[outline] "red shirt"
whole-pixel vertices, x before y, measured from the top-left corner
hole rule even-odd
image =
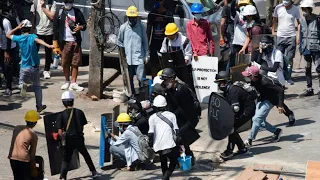
[[[204,19],[200,19],[200,23],[199,24],[193,19],[192,19],[187,22],[186,29],[187,36],[191,43],[193,51],[193,55],[196,56],[200,56],[207,55],[209,50],[209,54],[213,55],[214,51],[214,44],[211,30],[209,21]],[[209,48],[208,47],[209,44]]]

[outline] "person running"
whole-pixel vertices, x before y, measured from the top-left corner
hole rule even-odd
[[[189,40],[190,40],[193,52],[193,57],[196,62],[198,60],[198,56],[208,56],[206,55],[213,56],[214,54],[214,43],[212,34],[209,21],[205,19],[202,19],[203,7],[200,3],[193,3],[191,7],[191,11],[194,17],[194,18],[188,21],[186,25],[186,33]]]
[[[10,160],[10,164],[13,172],[14,180],[29,180],[33,177],[37,177],[37,172],[35,156],[37,147],[38,139],[37,135],[33,129],[37,123],[40,117],[36,111],[30,110],[25,114],[25,118],[26,125],[19,125],[14,127],[8,158]]]
[[[177,161],[178,156],[179,158],[179,152],[178,143],[174,136],[179,133],[178,130],[179,130],[176,117],[174,113],[168,111],[166,110],[167,102],[164,96],[159,95],[154,98],[153,106],[155,107],[156,111],[149,119],[149,130],[148,134],[149,138],[149,147],[153,147],[154,151],[160,155],[160,159],[162,172],[163,176],[162,179],[165,180],[169,180],[169,179],[173,172],[176,167]],[[168,158],[170,163],[168,167]]]
[[[19,84],[20,92],[21,97],[25,98],[26,94],[27,83],[30,79],[33,84],[36,100],[36,108],[39,113],[46,109],[46,105],[42,105],[42,90],[40,84],[40,72],[39,74],[40,59],[36,47],[37,43],[52,49],[54,47],[46,43],[42,40],[38,38],[35,34],[31,34],[31,30],[32,26],[31,22],[28,20],[23,20],[16,28],[7,33],[6,37],[10,39],[14,42],[18,43],[21,53],[21,64]],[[14,35],[14,33],[20,29],[23,35]]]
[[[39,38],[40,39],[44,40],[46,43],[51,44],[53,40],[53,20],[55,16],[56,10],[56,1],[52,0],[34,0],[30,10],[32,12],[33,16],[32,20],[33,27],[35,27],[35,31],[34,32]],[[49,79],[51,78],[50,67],[52,62],[53,64],[52,49],[45,47],[45,65],[44,69],[43,74],[44,79]],[[39,52],[40,45],[37,45],[37,48]]]
[[[303,96],[310,96],[314,95],[314,92],[312,86],[312,62],[315,62],[316,70],[318,74],[318,78],[320,83],[320,16],[316,15],[317,14],[312,13],[313,9],[314,6],[315,8],[314,2],[311,0],[305,0],[303,1],[302,1],[300,6],[302,10],[303,14],[303,16],[300,20],[301,24],[301,41],[299,49],[301,54],[303,55],[305,60],[306,60],[306,68],[305,66],[306,72],[307,90],[301,95]],[[318,99],[320,99],[320,84],[319,86]]]
[[[73,6],[74,0],[64,0],[64,7],[60,10],[58,12],[53,21],[54,32],[53,37],[53,42],[54,48],[53,53],[61,55],[62,63],[63,70],[65,78],[65,83],[61,87],[62,90],[69,90],[82,91],[85,89],[77,84],[78,71],[82,61],[82,53],[81,44],[82,40],[81,35],[81,31],[85,31],[87,23],[81,10]],[[71,74],[71,83],[70,80],[70,72]]]
[[[152,78],[154,78],[157,74],[157,72],[161,70],[160,64],[157,52],[161,49],[162,43],[165,37],[165,27],[166,27],[168,23],[172,23],[174,22],[173,13],[168,10],[164,8],[164,0],[155,0],[154,5],[154,9],[148,14],[147,25],[147,33],[148,41],[150,45],[149,50],[150,48],[150,63]]]
[[[58,133],[61,138],[65,140],[65,145],[63,145],[63,159],[61,167],[60,179],[64,180],[67,179],[67,175],[69,168],[70,163],[73,153],[75,149],[80,152],[88,166],[92,174],[93,179],[94,178],[99,176],[96,170],[89,153],[85,146],[83,128],[87,123],[86,117],[83,111],[74,107],[74,97],[71,91],[65,91],[61,97],[62,102],[66,109],[58,114],[56,121],[56,128],[58,129]]]
[[[293,59],[295,55],[296,47],[300,42],[300,13],[298,8],[294,5],[293,4],[293,0],[283,0],[281,4],[277,5],[274,11],[273,17],[272,34],[277,36],[277,49],[279,49],[285,56],[289,58],[291,63],[291,67],[293,67]],[[287,82],[289,85],[293,85],[294,83],[292,79],[291,78],[291,74],[290,72],[288,79],[287,77]],[[299,33],[296,33],[295,18],[297,22],[297,32]],[[277,27],[277,33],[275,33],[276,29],[276,25]]]
[[[242,72],[242,74],[247,82],[251,84],[257,91],[261,95],[258,99],[258,103],[256,105],[256,109],[254,117],[252,118],[253,124],[248,138],[245,142],[246,146],[248,147],[252,146],[252,142],[256,137],[258,133],[259,129],[262,125],[270,132],[274,134],[274,140],[276,142],[280,140],[280,137],[283,129],[277,128],[269,123],[266,119],[271,109],[276,105],[280,114],[286,113],[286,115],[293,114],[284,103],[284,91],[283,87],[280,82],[267,76],[259,74],[259,68],[253,65],[246,68],[246,70]],[[295,123],[295,119],[292,123],[293,124]]]
[[[255,113],[255,102],[256,96],[253,96],[242,87],[232,84],[230,78],[230,74],[225,71],[220,71],[216,76],[215,83],[218,83],[218,87],[223,93],[223,95],[229,102],[235,114],[234,131],[229,135],[227,148],[220,156],[222,159],[227,160],[233,157],[234,153],[233,152],[236,144],[238,148],[238,152],[235,154],[243,154],[248,152],[248,151],[237,130],[240,127],[246,123],[251,120]],[[253,89],[252,92],[256,92]]]

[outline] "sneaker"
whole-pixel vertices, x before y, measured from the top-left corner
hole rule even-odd
[[[295,125],[296,121],[293,111],[292,114],[290,114],[288,118],[289,120],[289,125],[291,126]]]
[[[45,105],[43,105],[39,108],[37,108],[37,112],[40,113],[48,107]]]
[[[70,82],[66,82],[61,86],[61,90],[67,90],[69,88],[70,84]]]
[[[306,91],[305,89],[305,93],[304,91],[300,96],[306,97],[307,96],[313,96],[314,94],[314,93],[313,89],[307,89]]]
[[[5,94],[4,92],[3,96],[8,97],[12,95],[12,90],[8,89],[6,89]]]
[[[278,128],[277,128],[274,134],[274,142],[278,142],[280,139],[280,137],[282,133],[282,129]]]
[[[81,87],[76,83],[71,83],[69,87],[69,90],[72,91],[72,90],[79,91],[83,91],[84,89],[85,88]]]
[[[24,83],[20,85],[20,96],[23,98],[27,97],[26,96],[26,94],[27,84]]]
[[[44,79],[50,79],[51,78],[50,74],[51,75],[50,71],[44,71],[43,73]]]
[[[294,85],[294,81],[292,79],[288,79],[290,80],[287,80],[287,83],[290,85]]]
[[[245,139],[244,143],[247,149],[248,148],[252,146],[252,140],[250,139],[246,140]]]
[[[249,152],[248,148],[242,148],[244,149],[240,149],[237,151],[237,155],[244,154],[245,154]]]
[[[98,178],[102,175],[101,174],[95,171],[92,171],[92,177],[91,175],[92,179],[94,179]]]
[[[222,153],[220,155],[221,158],[225,160],[230,158],[234,156],[234,155],[232,151],[227,149],[228,150],[226,150]]]

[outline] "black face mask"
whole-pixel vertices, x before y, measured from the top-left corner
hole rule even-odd
[[[273,47],[269,47],[265,48],[262,50],[265,54],[269,54],[272,53],[273,49]]]
[[[129,25],[132,27],[136,25],[137,23],[137,18],[129,18],[128,22],[129,20]]]

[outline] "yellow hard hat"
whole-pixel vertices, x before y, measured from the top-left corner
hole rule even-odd
[[[167,24],[167,25],[165,29],[165,35],[172,35],[178,32],[179,30],[179,29],[175,23],[171,23]]]
[[[121,123],[130,123],[131,121],[131,120],[130,116],[126,113],[120,113],[117,118],[116,122]]]
[[[250,4],[250,0],[239,0],[238,2],[238,6],[246,5]]]
[[[160,70],[157,74],[157,76],[161,76],[163,71],[164,70]]]
[[[25,116],[25,121],[34,123],[38,121],[40,119],[38,114],[35,110],[31,110],[27,112]]]
[[[138,10],[135,6],[131,6],[127,9],[126,16],[129,17],[137,17],[138,15]]]

